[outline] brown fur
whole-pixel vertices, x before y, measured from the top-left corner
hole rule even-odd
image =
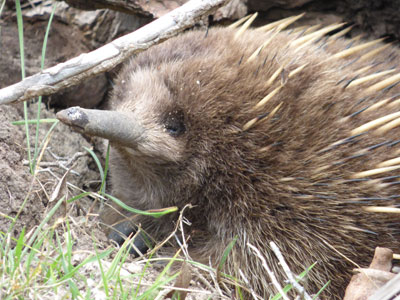
[[[346,85],[362,67],[375,65],[358,77],[398,67],[398,49],[390,48],[365,61],[355,59],[372,48],[346,58],[330,59],[335,54],[350,45],[351,41],[339,40],[327,43],[326,38],[298,50],[289,44],[302,33],[281,32],[251,63],[245,61],[273,33],[261,33],[249,30],[236,40],[232,29],[213,29],[208,32],[192,31],[152,48],[131,60],[120,74],[111,102],[112,109],[133,112],[149,132],[134,150],[113,144],[110,161],[114,194],[133,208],[152,209],[176,205],[181,208],[188,202],[196,206],[186,215],[192,223],[191,255],[196,259],[217,261],[226,245],[237,235],[238,239],[228,262],[230,272],[240,278],[238,268],[242,270],[256,292],[266,299],[274,290],[259,260],[246,245],[250,243],[259,248],[275,272],[283,279],[282,271],[269,247],[269,240],[278,244],[294,273],[299,273],[316,261],[316,267],[311,271],[309,291],[315,292],[328,280],[332,281],[328,290],[330,299],[340,299],[353,266],[344,256],[365,267],[372,257],[375,246],[384,246],[400,251],[399,215],[368,213],[362,209],[366,206],[400,205],[399,180],[388,176],[400,174],[398,170],[355,180],[355,173],[377,168],[378,163],[399,156],[400,128],[394,128],[381,137],[371,131],[338,144],[333,143],[350,137],[351,130],[379,117],[398,111],[399,105],[393,101],[376,110],[350,115],[379,101],[397,94],[400,90],[398,85],[373,94],[364,90],[382,78],[346,90]],[[176,214],[159,219],[143,218],[138,220],[149,234],[160,239],[172,231]],[[165,124],[181,117],[186,131],[176,136],[170,134]],[[242,130],[245,123],[272,110],[281,105],[273,117],[266,118],[247,130]],[[260,108],[254,106],[269,93],[283,84],[281,90]],[[107,212],[105,219],[110,225],[121,218]],[[281,65],[284,71],[270,84],[266,83]],[[305,64],[305,68],[293,77],[287,77],[290,72]]]

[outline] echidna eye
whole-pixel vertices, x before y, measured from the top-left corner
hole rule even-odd
[[[169,124],[165,126],[166,130],[168,131],[170,135],[174,136],[178,136],[185,132],[185,128],[183,124]]]
[[[176,111],[169,112],[166,117],[164,121],[164,126],[168,133],[172,136],[176,137],[181,135],[186,132],[186,128],[184,122],[184,117],[183,112],[179,110],[174,110]]]

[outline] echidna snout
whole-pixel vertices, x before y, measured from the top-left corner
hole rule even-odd
[[[375,207],[396,208],[400,203],[399,183],[400,173],[400,113],[398,50],[379,41],[359,43],[341,38],[341,32],[332,36],[324,36],[331,30],[338,29],[338,24],[314,32],[292,30],[279,32],[283,28],[278,26],[267,31],[250,29],[242,33],[230,28],[211,29],[207,35],[201,31],[191,31],[163,43],[131,59],[119,76],[110,102],[111,110],[133,116],[142,132],[129,147],[129,132],[123,131],[125,141],[120,143],[117,135],[111,139],[110,165],[113,194],[130,206],[144,210],[175,206],[182,208],[189,203],[195,206],[184,214],[192,223],[189,229],[191,238],[189,250],[194,259],[218,262],[226,245],[237,235],[237,241],[227,262],[227,271],[241,280],[244,274],[254,292],[264,298],[274,293],[260,261],[249,249],[248,244],[256,246],[267,260],[276,275],[283,280],[284,276],[267,242],[273,241],[280,247],[293,271],[298,274],[317,261],[309,275],[310,291],[315,292],[331,279],[326,295],[331,299],[340,299],[352,268],[350,260],[362,265],[368,263],[377,245],[398,250],[400,245],[399,218],[395,213],[378,214],[370,211]],[[164,238],[174,229],[175,213],[158,219],[138,215],[131,219],[156,241]],[[109,225],[122,220],[120,208],[118,212],[106,211],[102,217]]]

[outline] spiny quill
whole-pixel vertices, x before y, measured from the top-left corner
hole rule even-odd
[[[256,293],[264,300],[275,292],[257,256],[246,245],[255,245],[282,282],[285,276],[268,244],[273,240],[284,253],[290,267],[298,274],[317,261],[316,267],[308,274],[308,291],[315,292],[331,279],[323,298],[340,299],[353,267],[352,261],[362,265],[368,264],[376,246],[386,246],[398,252],[400,245],[400,173],[399,50],[391,45],[384,45],[382,39],[364,42],[341,38],[350,30],[345,28],[331,36],[325,36],[343,25],[336,24],[320,29],[282,31],[300,16],[291,17],[260,29],[248,29],[255,15],[228,28],[210,29],[207,35],[200,31],[192,31],[167,41],[131,59],[117,79],[110,103],[112,113],[74,108],[58,113],[59,119],[85,133],[111,139],[110,165],[113,194],[130,206],[144,210],[175,206],[182,208],[189,203],[195,205],[186,215],[192,225],[187,228],[191,236],[189,253],[196,260],[218,263],[225,248],[234,237],[239,237],[227,261],[226,271],[244,282],[249,282],[247,298]],[[103,220],[127,236],[138,227],[125,220],[130,219],[158,242],[174,229],[175,214],[158,219],[141,216],[132,217],[121,209],[103,212]],[[134,241],[138,249],[145,250],[143,239]],[[120,236],[112,230],[109,236],[119,241]]]

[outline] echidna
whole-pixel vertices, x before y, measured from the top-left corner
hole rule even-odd
[[[175,206],[181,208],[190,203],[195,206],[185,215],[192,222],[190,252],[195,259],[218,262],[225,247],[234,237],[238,238],[227,263],[229,271],[240,279],[239,268],[250,283],[252,289],[265,299],[274,291],[259,260],[248,247],[248,242],[258,248],[279,277],[284,277],[268,243],[273,240],[282,251],[293,271],[299,273],[317,261],[310,275],[311,290],[316,291],[330,279],[329,299],[339,299],[349,278],[353,261],[361,265],[368,263],[376,246],[384,246],[398,251],[400,247],[400,218],[396,213],[375,213],[377,207],[387,211],[395,210],[400,204],[400,82],[398,49],[379,40],[362,43],[342,38],[347,29],[332,35],[325,34],[339,29],[342,24],[331,25],[317,31],[281,30],[296,18],[290,18],[265,28],[254,29],[216,28],[207,32],[193,30],[158,45],[130,60],[118,77],[111,101],[111,111],[102,112],[75,108],[59,113],[60,119],[86,133],[111,139],[110,169],[114,195],[130,206],[144,210]],[[176,214],[161,218],[141,217],[135,219],[150,236],[161,239],[172,231]],[[107,211],[104,215],[105,222],[112,224],[122,219],[121,215]],[[134,229],[125,222],[121,229],[127,234]]]

